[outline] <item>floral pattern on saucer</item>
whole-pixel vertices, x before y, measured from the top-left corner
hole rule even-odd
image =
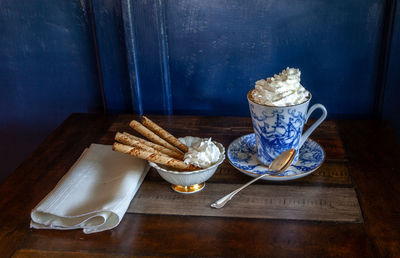
[[[240,171],[250,176],[255,177],[270,172],[268,168],[257,160],[257,152],[255,136],[254,133],[240,137],[232,142],[229,147],[227,153],[228,158],[231,164]],[[277,176],[266,176],[261,179],[267,180],[280,181],[291,180],[303,177],[315,171],[323,162],[325,158],[325,153],[322,147],[318,143],[308,138],[299,151],[299,159],[293,164],[283,173]]]

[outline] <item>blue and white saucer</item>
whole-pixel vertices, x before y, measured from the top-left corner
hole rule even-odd
[[[254,177],[270,172],[268,167],[259,162],[257,158],[257,152],[255,136],[253,132],[253,134],[244,135],[233,141],[228,148],[227,155],[230,162],[234,167],[244,174]],[[261,179],[275,181],[282,181],[291,180],[307,176],[319,168],[325,159],[325,153],[322,147],[318,143],[308,138],[299,151],[299,159],[293,164],[282,174],[274,176],[266,176]]]

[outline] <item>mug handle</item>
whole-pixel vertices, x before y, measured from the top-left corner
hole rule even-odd
[[[308,119],[313,112],[314,111],[319,108],[320,109],[322,110],[322,114],[320,118],[312,125],[310,127],[301,137],[299,148],[300,149],[304,143],[308,138],[313,131],[324,121],[327,115],[327,111],[325,107],[321,104],[314,104],[308,111],[306,117],[306,119],[305,124],[308,120]]]

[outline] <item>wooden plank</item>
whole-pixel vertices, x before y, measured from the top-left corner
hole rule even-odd
[[[29,229],[30,211],[55,185],[88,145],[101,139],[107,144],[112,142],[113,134],[108,130],[118,123],[125,128],[125,123],[138,115],[101,116],[92,114],[77,114],[72,116],[29,157],[1,186],[0,215],[0,248],[2,256],[8,257],[13,254],[20,254],[19,250],[36,250],[51,254],[76,252],[113,255],[118,254],[133,256],[247,256],[251,257],[278,256],[308,256],[323,257],[327,256],[352,257],[399,257],[399,188],[398,158],[400,148],[392,131],[381,121],[352,121],[344,122],[332,121],[333,125],[340,125],[340,135],[334,132],[335,127],[329,127],[327,132],[316,132],[314,139],[318,140],[324,138],[340,141],[342,135],[349,161],[327,160],[321,168],[321,172],[329,163],[347,164],[363,211],[364,223],[339,223],[273,219],[253,219],[199,216],[185,216],[129,213],[125,215],[119,226],[112,230],[88,235],[79,230],[66,231]],[[206,124],[210,127],[232,127],[232,131],[225,136],[221,133],[215,136],[222,141],[228,143],[246,128],[247,119],[241,118],[171,116],[155,116],[161,124],[173,129],[182,126],[177,132],[187,135],[191,133],[190,129],[198,124]],[[345,188],[351,187],[352,184],[319,182],[309,176],[300,180],[278,183],[262,181],[257,184],[263,187],[286,187],[290,186],[323,188],[327,186]],[[229,167],[229,163],[225,163],[228,172],[233,174],[215,174],[207,184],[205,192],[212,183],[242,184],[250,178]],[[147,180],[165,184],[169,196],[174,194],[155,171],[151,171]],[[238,132],[233,132],[233,128],[241,128]],[[185,123],[189,129],[185,130]]]
[[[348,164],[344,162],[324,162],[321,167],[311,174],[305,177],[292,181],[280,182],[286,184],[297,184],[301,182],[302,184],[306,183],[311,184],[338,185],[342,185],[351,186],[352,184],[351,178],[349,173]],[[237,170],[226,161],[220,166],[210,181],[215,182],[243,182],[244,177],[237,175],[244,175],[246,180],[248,180],[251,178]],[[274,182],[261,180],[257,184],[266,183],[271,183],[275,184],[278,182]]]
[[[352,183],[347,162],[325,162],[321,167],[311,174],[305,177],[291,181],[277,182],[262,180],[257,181],[256,184],[274,184],[297,185],[308,185],[331,186],[344,186],[351,187]],[[234,183],[238,184],[247,182],[252,178],[242,173],[229,164],[228,160],[225,160],[219,167],[216,172],[207,182],[214,183]],[[151,169],[146,179],[150,181],[163,181],[155,169]]]
[[[210,207],[210,204],[242,185],[236,184],[227,184],[207,183],[207,186],[200,192],[190,195],[186,195],[173,192],[168,183],[160,182],[151,182],[145,181],[128,208],[128,212],[134,213],[157,214],[201,216],[227,217],[251,218],[318,221],[351,222],[359,222],[363,221],[355,191],[351,188],[318,187],[298,186],[253,185],[236,195],[233,200],[221,209],[214,209]]]
[[[17,250],[12,257],[25,258],[35,258],[39,257],[46,258],[64,258],[68,257],[83,258],[107,258],[111,256],[114,258],[120,258],[131,257],[128,255],[119,254],[101,253],[86,252],[78,251],[52,251],[44,250],[24,249],[20,249],[22,250]]]
[[[296,182],[307,182],[315,184],[334,185],[342,185],[351,186],[352,182],[349,171],[349,166],[347,162],[329,162],[325,161],[321,167],[311,174],[305,177],[296,180]]]
[[[18,247],[25,236],[29,231],[30,212],[53,188],[74,163],[84,149],[97,140],[112,123],[113,117],[99,114],[73,114],[44,141],[35,151],[0,187],[0,195],[4,197],[0,199],[0,252],[2,256],[7,257],[11,255]]]
[[[373,243],[377,251],[376,257],[400,257],[400,172],[399,160],[400,154],[400,144],[388,122],[384,121],[367,121],[338,121],[338,125],[351,161],[350,171],[358,193],[358,197],[364,213],[367,234],[373,238]]]
[[[112,230],[88,235],[79,230],[66,231],[48,230],[32,230],[26,237],[20,247],[22,249],[38,250],[59,252],[104,253],[110,257],[116,254],[126,254],[130,256],[169,257],[279,257],[283,255],[289,257],[301,257],[305,255],[312,257],[324,257],[328,255],[332,257],[373,257],[371,243],[365,233],[365,226],[360,223],[318,223],[312,222],[256,219],[230,218],[195,216],[184,216],[137,214],[130,213],[125,215],[119,226]]]

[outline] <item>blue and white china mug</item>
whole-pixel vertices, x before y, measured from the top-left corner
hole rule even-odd
[[[309,110],[308,107],[312,96],[309,94],[308,100],[300,104],[282,107],[263,105],[255,103],[251,98],[251,90],[247,95],[256,141],[258,160],[265,165],[269,165],[275,158],[288,149],[294,148],[297,152],[294,162],[298,161],[298,156],[299,150],[303,144],[314,130],[324,121],[327,115],[327,109],[321,104],[314,104]],[[322,109],[322,114],[316,122],[310,126],[308,130],[302,134],[304,125],[310,116],[316,109]]]

